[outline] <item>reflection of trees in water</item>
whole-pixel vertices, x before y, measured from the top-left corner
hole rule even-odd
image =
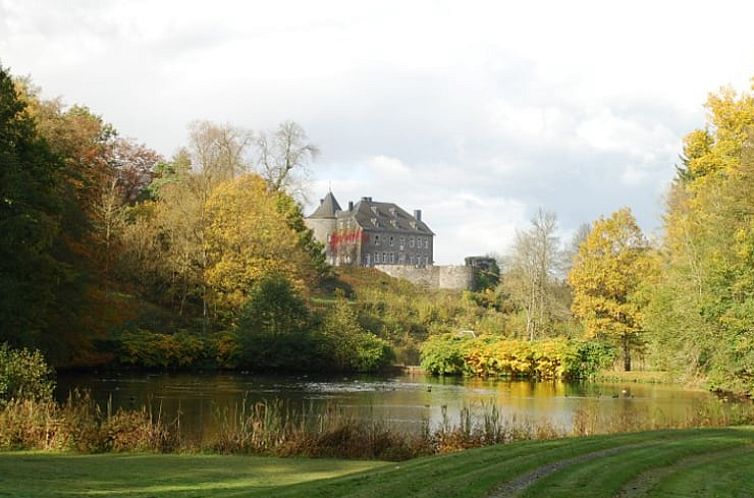
[[[114,409],[148,406],[165,420],[172,420],[180,414],[182,431],[200,437],[216,431],[218,412],[264,401],[283,400],[290,411],[303,410],[316,414],[333,406],[357,419],[377,420],[405,431],[420,431],[426,419],[433,425],[440,424],[444,405],[452,422],[456,422],[464,406],[480,418],[493,403],[504,417],[533,421],[548,420],[558,426],[570,428],[576,419],[590,420],[594,430],[603,431],[621,426],[638,427],[685,419],[716,400],[708,393],[655,385],[573,384],[492,379],[432,378],[417,376],[382,378],[359,376],[338,376],[320,377],[308,375],[273,376],[233,374],[150,374],[124,373],[115,375],[61,375],[56,395],[62,401],[74,387],[90,389],[95,400],[104,407],[110,399]]]

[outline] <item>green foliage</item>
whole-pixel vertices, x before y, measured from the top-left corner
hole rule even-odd
[[[616,359],[617,355],[617,349],[613,345],[597,341],[578,341],[576,344],[576,357],[570,362],[567,365],[568,370],[565,371],[565,377],[571,379],[593,379],[604,369],[612,365]]]
[[[389,365],[394,356],[389,343],[362,328],[355,313],[350,305],[344,298],[340,298],[335,306],[326,314],[315,335],[320,348],[321,356],[328,359],[328,363],[337,369],[364,372],[376,371]]]
[[[303,300],[293,287],[289,280],[279,274],[263,278],[250,292],[248,300],[241,313],[238,326],[239,334],[246,337],[300,334],[306,329],[310,318],[308,310]]]
[[[477,338],[447,334],[430,338],[422,347],[422,368],[434,375],[466,375],[541,379],[559,379],[574,380],[591,378],[612,359],[611,349],[601,344],[592,342],[570,341],[562,339],[531,341],[508,340],[486,336]]]
[[[35,124],[28,114],[27,104],[17,94],[14,82],[8,72],[0,66],[0,234],[0,296],[0,341],[7,341],[14,345],[39,346],[41,334],[49,329],[51,316],[57,311],[62,311],[60,282],[68,281],[68,267],[56,257],[55,246],[60,230],[64,204],[56,185],[62,164],[39,135]]]
[[[11,400],[34,400],[45,401],[51,398],[54,386],[53,371],[48,365],[39,351],[31,351],[27,349],[13,349],[6,343],[0,345],[0,406]]]
[[[141,329],[124,332],[118,338],[118,359],[123,364],[148,368],[178,369],[205,364],[209,360],[212,344],[210,340],[185,331],[180,331],[173,334],[157,333]]]
[[[750,92],[739,95],[726,89],[710,96],[707,105],[709,111],[707,129],[693,131],[685,138],[684,163],[671,190],[667,207],[661,278],[656,285],[648,286],[646,293],[650,303],[646,320],[651,339],[651,354],[656,363],[691,381],[705,380],[711,389],[754,395],[754,322],[752,318],[754,310],[754,150],[751,139],[754,122],[754,97]]]
[[[452,334],[444,334],[435,336],[425,342],[421,348],[421,367],[426,371],[434,375],[459,375],[466,372],[465,358],[466,354],[466,350],[469,345],[469,341]]]
[[[249,294],[249,299],[242,312],[235,334],[236,340],[240,347],[232,361],[244,367],[257,370],[269,369],[300,370],[319,368],[327,370],[374,371],[386,366],[392,359],[392,351],[387,342],[364,330],[346,300],[341,298],[336,306],[326,308],[318,326],[316,326],[303,300],[286,278],[274,275],[259,282]]]

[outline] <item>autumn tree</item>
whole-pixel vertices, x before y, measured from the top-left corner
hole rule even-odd
[[[544,211],[540,209],[531,221],[531,226],[526,230],[517,232],[512,255],[509,259],[506,271],[503,277],[504,288],[516,306],[523,311],[525,318],[525,332],[530,341],[536,339],[546,333],[558,306],[556,298],[557,276],[560,259],[559,241],[555,234],[557,227],[556,217],[554,213]]]
[[[246,130],[228,125],[222,125],[208,121],[195,121],[189,125],[189,145],[188,149],[193,166],[210,187],[245,173],[249,168],[249,160],[247,156],[252,142],[252,133]]]
[[[704,127],[690,132],[684,139],[683,155],[668,197],[662,253],[663,272],[660,281],[651,291],[647,319],[652,341],[652,351],[657,363],[681,376],[705,379],[711,388],[754,394],[754,344],[753,331],[754,287],[754,161],[754,95],[750,92],[737,93],[727,87],[710,95],[706,103],[707,119]]]
[[[310,143],[304,129],[294,121],[287,121],[280,124],[276,130],[259,133],[256,139],[256,170],[265,180],[272,191],[285,191],[297,197],[301,197],[305,194],[303,182],[308,173],[307,165],[318,156],[319,150],[314,144]]]
[[[654,275],[654,264],[649,245],[628,207],[615,212],[608,218],[601,218],[594,223],[591,231],[581,244],[568,277],[573,293],[572,311],[574,315],[582,321],[587,334],[591,337],[609,339],[623,350],[624,370],[631,371],[631,351],[642,343],[643,320],[641,300],[638,293],[640,286]]]
[[[206,280],[213,293],[213,300],[222,308],[237,310],[246,301],[249,290],[265,276],[273,274],[284,276],[300,290],[308,288],[318,279],[316,264],[300,245],[298,232],[291,228],[285,215],[279,208],[279,196],[288,196],[282,192],[270,192],[264,180],[256,175],[246,175],[217,186],[206,205],[208,219],[206,244],[210,263],[206,270]]]

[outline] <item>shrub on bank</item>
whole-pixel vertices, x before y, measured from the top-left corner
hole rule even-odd
[[[12,400],[50,400],[54,386],[52,367],[51,369],[40,352],[23,349],[13,349],[7,344],[1,344],[0,349],[0,406]]]
[[[352,310],[345,298],[340,298],[334,307],[328,310],[314,334],[314,338],[317,345],[319,356],[327,361],[331,366],[338,370],[364,372],[376,371],[389,365],[394,358],[393,352],[388,342],[367,331],[360,325],[357,314]]]
[[[117,340],[118,359],[122,364],[151,368],[159,368],[174,369],[200,365],[210,359],[209,355],[212,345],[212,337],[203,337],[184,331],[180,331],[173,334],[165,334],[142,329],[121,333]]]
[[[562,338],[538,341],[527,341],[504,339],[493,337],[466,337],[450,334],[445,334],[432,337],[422,347],[421,365],[424,370],[434,375],[464,375],[493,377],[529,378],[543,380],[561,379],[574,380],[591,378],[612,359],[609,348],[598,343],[586,341],[570,341]]]

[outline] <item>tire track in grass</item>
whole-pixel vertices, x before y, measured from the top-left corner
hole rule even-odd
[[[661,444],[660,442],[646,442],[640,443],[622,445],[584,454],[550,463],[539,467],[497,487],[488,495],[488,498],[506,498],[515,496],[530,486],[537,481],[552,474],[570,466],[590,461],[599,458],[615,455],[632,449],[649,447]]]
[[[742,454],[751,452],[754,446],[746,444],[739,447],[684,458],[668,466],[652,469],[637,476],[625,485],[616,496],[616,498],[637,498],[650,496],[651,491],[665,479],[670,476],[687,469],[719,461],[728,458],[733,458]]]

